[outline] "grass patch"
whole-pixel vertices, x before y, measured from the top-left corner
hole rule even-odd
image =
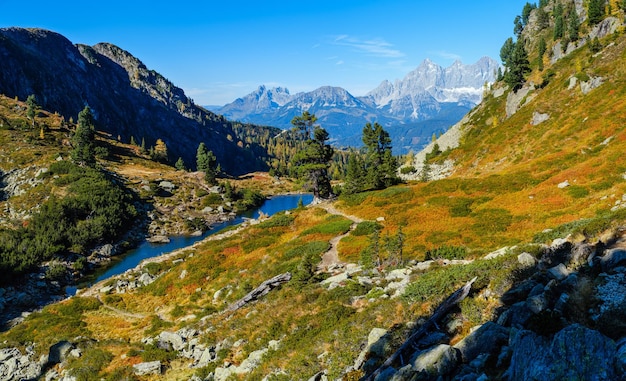
[[[329,234],[336,235],[345,233],[349,231],[352,221],[342,216],[336,215],[332,215],[327,217],[324,221],[317,225],[302,232],[302,235],[317,234]]]

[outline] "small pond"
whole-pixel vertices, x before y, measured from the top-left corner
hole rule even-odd
[[[237,225],[250,218],[258,218],[261,213],[269,216],[283,211],[297,208],[300,199],[304,205],[310,204],[313,198],[313,194],[289,194],[283,195],[275,196],[266,200],[259,208],[237,215],[234,219],[214,225],[210,229],[199,236],[170,236],[170,243],[152,243],[145,241],[136,248],[128,251],[128,252],[113,259],[110,266],[98,272],[81,287],[87,286],[93,284],[124,272],[137,266],[142,260],[162,255],[178,249],[186,247],[205,238],[210,235],[218,233],[225,228],[230,226]],[[76,287],[66,287],[67,294],[74,295],[77,289]]]

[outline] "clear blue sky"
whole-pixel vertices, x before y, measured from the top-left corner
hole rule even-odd
[[[386,79],[392,81],[403,77],[427,58],[443,66],[448,66],[458,59],[467,65],[486,55],[499,60],[499,50],[505,40],[513,35],[513,19],[521,12],[526,0],[427,0],[342,0],[292,1],[270,0],[186,1],[108,0],[102,1],[0,0],[0,26],[38,27],[52,30],[66,36],[71,42],[93,45],[99,42],[110,42],[128,51],[180,87],[199,105],[222,105],[247,94],[261,85],[286,87],[293,93],[312,90],[323,85],[341,86],[354,95],[363,95]]]

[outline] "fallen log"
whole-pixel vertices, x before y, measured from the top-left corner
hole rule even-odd
[[[415,346],[417,340],[427,333],[431,326],[437,326],[437,322],[443,317],[457,304],[467,297],[470,291],[472,284],[476,281],[477,277],[474,278],[465,284],[465,285],[454,292],[437,308],[433,314],[416,332],[411,335],[399,349],[395,352],[378,368],[368,376],[363,379],[365,381],[372,381],[387,368],[391,366],[399,358],[402,366],[404,366],[404,360],[402,356],[407,349]]]
[[[260,298],[264,296],[274,289],[289,281],[292,276],[290,272],[278,275],[270,279],[265,281],[260,285],[242,298],[230,305],[227,309],[227,311],[233,312],[247,304]]]

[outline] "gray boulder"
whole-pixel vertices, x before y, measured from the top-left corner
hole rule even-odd
[[[458,349],[464,362],[468,363],[472,361],[481,354],[492,354],[499,353],[501,347],[508,343],[509,335],[509,329],[492,322],[487,322],[474,331],[454,346],[454,348]]]
[[[63,340],[51,346],[49,350],[48,360],[49,364],[57,364],[65,361],[72,350],[75,348],[73,344],[68,341]]]
[[[424,351],[416,353],[410,362],[415,372],[423,372],[431,376],[441,375],[445,375],[451,372],[457,366],[461,359],[459,351],[453,347],[445,344],[441,344]]]
[[[145,362],[133,365],[133,370],[136,376],[152,375],[161,375],[162,371],[162,366],[160,361],[152,361],[150,362]]]
[[[164,331],[159,335],[158,342],[158,347],[164,349],[168,350],[172,349],[176,351],[182,350],[185,346],[184,340],[181,336],[176,333]]]
[[[578,324],[574,324],[567,327],[556,334],[552,340],[540,336],[530,331],[522,330],[513,334],[511,340],[512,355],[510,365],[505,375],[508,380],[543,380],[547,381],[568,380],[615,380],[617,375],[613,366],[616,353],[616,347],[615,342],[597,331],[592,330]]]
[[[607,250],[605,254],[600,258],[600,262],[603,271],[607,272],[617,267],[621,266],[626,265],[626,250],[619,248]]]

